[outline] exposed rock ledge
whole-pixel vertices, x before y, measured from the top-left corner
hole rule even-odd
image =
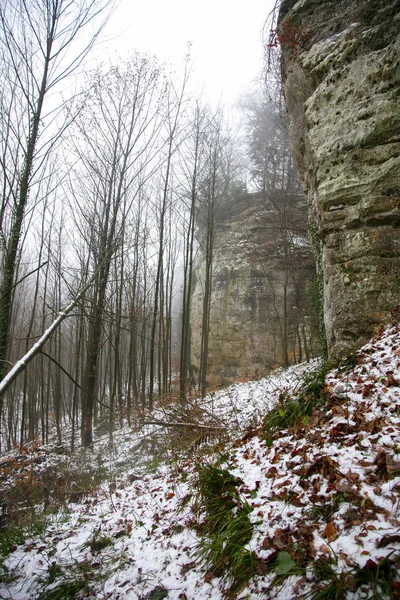
[[[319,241],[323,269],[324,311],[328,347],[331,355],[360,346],[384,318],[389,308],[400,301],[400,2],[388,0],[284,0],[281,6],[279,26],[288,20],[291,27],[298,27],[307,41],[305,49],[298,47],[296,57],[291,50],[283,48],[282,64],[285,96],[290,120],[290,136],[295,160],[310,207],[310,217]]]

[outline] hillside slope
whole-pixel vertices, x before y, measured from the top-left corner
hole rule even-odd
[[[277,599],[306,598],[395,598],[400,596],[400,327],[396,323],[381,329],[358,354],[325,375],[308,375],[302,384],[295,369],[265,380],[232,386],[199,406],[199,420],[218,419],[221,431],[231,428],[231,440],[222,439],[213,453],[200,438],[185,457],[151,465],[132,451],[140,436],[150,439],[155,430],[121,431],[113,468],[108,464],[110,476],[95,492],[75,498],[48,518],[41,535],[25,535],[7,546],[2,538],[0,598],[16,600],[67,598],[203,600],[227,597]],[[153,416],[154,421],[177,419],[172,406]],[[31,453],[31,469],[44,464],[34,459],[45,451],[39,448]],[[6,483],[3,472],[9,456],[1,462],[3,489],[13,481],[9,470]],[[124,460],[124,470],[116,477],[115,462]],[[261,416],[268,413],[262,426]]]

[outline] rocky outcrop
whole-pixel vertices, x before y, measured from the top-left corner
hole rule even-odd
[[[306,235],[306,207],[303,199],[297,198],[296,206],[287,207],[287,199],[276,192],[273,204],[262,194],[250,194],[236,200],[224,213],[224,218],[218,223],[214,249],[210,327],[210,344],[208,378],[211,383],[223,383],[241,376],[260,376],[269,372],[276,366],[303,360],[318,353],[318,335],[314,309],[310,311],[310,290],[306,287],[315,277],[314,261]],[[200,256],[196,272],[196,283],[192,298],[192,360],[195,366],[199,366],[200,356],[203,304],[204,259]],[[288,229],[282,219],[289,216],[296,222],[296,233]],[[303,234],[298,233],[302,222]]]
[[[400,4],[399,0],[287,0],[282,2],[278,27],[286,32],[282,39],[282,62],[284,91],[289,117],[292,149],[304,190],[308,197],[312,232],[323,270],[324,315],[328,347],[331,355],[360,346],[386,316],[388,309],[400,301]]]

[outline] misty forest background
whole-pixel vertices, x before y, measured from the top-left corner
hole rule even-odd
[[[0,58],[2,85],[0,92],[0,307],[1,451],[39,437],[45,443],[55,429],[60,443],[92,445],[95,426],[110,434],[123,423],[129,424],[162,399],[185,396],[194,383],[202,396],[207,390],[214,240],[228,207],[248,193],[262,193],[272,208],[270,227],[276,228],[277,246],[285,259],[287,284],[296,283],[295,246],[307,237],[307,209],[292,163],[283,104],[278,83],[270,76],[268,92],[256,92],[241,100],[242,126],[232,125],[221,107],[210,106],[190,91],[191,60],[189,52],[179,73],[172,74],[155,58],[133,52],[129,59],[97,67],[82,75],[85,60],[107,20],[110,6],[102,0],[34,0],[4,0],[0,9]],[[288,305],[284,289],[275,290],[280,335],[278,340],[284,365],[310,357],[299,332],[312,290],[299,287],[296,312]],[[203,304],[200,366],[193,383],[190,322],[192,290],[195,283],[202,288]],[[201,254],[206,263],[204,281],[196,280],[196,262]]]

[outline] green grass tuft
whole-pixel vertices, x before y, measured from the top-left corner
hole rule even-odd
[[[77,579],[73,580],[63,581],[54,588],[49,591],[47,591],[40,595],[37,600],[71,600],[76,598],[78,593],[82,591],[85,587],[86,583],[84,579]]]
[[[264,420],[264,431],[267,444],[271,445],[274,434],[278,431],[295,427],[303,427],[307,426],[310,416],[316,408],[320,408],[326,405],[328,398],[325,388],[325,383],[326,377],[329,371],[335,368],[341,373],[347,372],[356,366],[358,357],[357,353],[352,353],[339,359],[323,362],[321,366],[316,370],[305,375],[304,379],[300,387],[293,395],[285,394],[281,394],[278,405],[271,410],[266,416]]]
[[[214,465],[207,465],[199,469],[199,481],[198,485],[200,500],[200,507],[206,514],[202,527],[202,540],[200,546],[200,555],[207,567],[216,576],[222,577],[229,582],[229,593],[234,594],[241,589],[248,580],[255,575],[256,567],[253,553],[245,547],[252,537],[253,527],[248,515],[252,510],[249,504],[241,498],[237,490],[240,480],[232,475],[229,471]]]
[[[306,375],[302,384],[294,396],[282,394],[279,399],[279,404],[268,413],[264,420],[264,430],[267,442],[271,442],[273,434],[282,429],[287,429],[296,425],[307,425],[310,416],[316,407],[322,406],[326,403],[327,399],[324,393],[326,375],[332,367],[332,363],[325,361],[319,369]]]
[[[22,545],[31,537],[41,535],[46,529],[49,523],[49,519],[41,515],[26,523],[15,525],[10,525],[1,531],[0,532],[0,556],[6,557],[15,550],[16,546]]]
[[[368,560],[364,567],[352,569],[338,574],[334,568],[338,566],[333,559],[321,558],[315,561],[313,566],[315,578],[318,582],[318,589],[314,590],[305,596],[305,600],[340,600],[346,597],[346,594],[357,591],[358,597],[370,600],[382,600],[382,598],[397,598],[399,585],[395,580],[399,568],[400,556],[389,555],[377,563]]]

